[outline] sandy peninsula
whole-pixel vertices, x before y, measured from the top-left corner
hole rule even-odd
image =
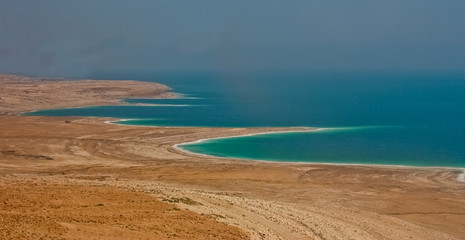
[[[125,126],[105,123],[115,119],[68,117],[35,117],[17,116],[22,112],[38,109],[121,103],[119,99],[129,97],[174,97],[166,85],[128,81],[79,81],[32,79],[18,76],[0,75],[0,211],[0,239],[250,239],[465,239],[465,183],[458,181],[464,173],[462,169],[282,163],[219,158],[192,154],[179,150],[175,145],[204,139],[269,132],[306,130],[291,128],[247,128],[145,127]]]
[[[136,81],[113,81],[109,80],[105,81],[91,80],[70,80],[55,78],[32,78],[23,76],[0,74],[0,115],[18,115],[18,113],[42,109],[74,107],[79,107],[93,105],[110,105],[123,104],[122,99],[134,97],[143,98],[171,98],[176,96],[167,85],[155,83]]]

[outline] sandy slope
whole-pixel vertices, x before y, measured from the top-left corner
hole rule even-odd
[[[162,97],[171,96],[166,86],[150,83],[118,82],[118,88],[113,81],[89,81],[75,82],[42,80],[2,75],[0,79],[0,110],[3,114],[0,118],[0,239],[99,239],[162,238],[237,239],[241,238],[264,239],[465,239],[465,183],[456,180],[463,170],[452,169],[353,166],[279,163],[225,159],[194,155],[180,151],[172,145],[208,138],[293,129],[259,128],[216,128],[133,127],[105,124],[110,119],[59,117],[32,117],[10,116],[22,111],[36,109],[114,103],[125,97]],[[225,222],[227,226],[211,220]]]
[[[242,239],[247,238],[246,234],[237,228],[215,221],[215,215],[200,215],[177,207],[171,204],[159,200],[147,194],[112,187],[84,184],[77,184],[69,181],[43,178],[39,177],[15,177],[9,176],[0,178],[0,239],[168,239]]]

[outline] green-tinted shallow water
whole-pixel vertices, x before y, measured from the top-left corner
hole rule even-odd
[[[181,99],[127,99],[129,103],[167,104],[163,106],[112,106],[38,111],[28,115],[77,116],[104,116],[131,119],[120,123],[134,125],[245,127],[272,126],[304,126],[330,128],[319,132],[275,134],[212,140],[182,146],[185,150],[218,156],[278,161],[369,164],[383,164],[421,166],[465,167],[465,76],[461,74],[444,73],[402,74],[304,74],[274,73],[270,74],[251,74],[234,76],[205,74],[171,75],[150,76],[144,75],[130,77],[142,80],[157,79],[170,86],[177,92],[184,93],[188,97]],[[115,76],[105,76],[104,78],[115,78]]]
[[[231,157],[249,159],[258,159],[276,161],[332,163],[369,164],[397,165],[424,166],[464,167],[463,161],[461,157],[462,145],[452,141],[446,148],[439,146],[432,146],[430,142],[436,142],[436,139],[423,139],[423,141],[412,141],[403,137],[405,135],[421,135],[425,129],[421,127],[414,130],[402,127],[383,127],[375,128],[340,129],[331,129],[313,132],[272,134],[220,139],[214,139],[181,146],[185,150],[222,157]],[[440,135],[441,129],[435,133]]]

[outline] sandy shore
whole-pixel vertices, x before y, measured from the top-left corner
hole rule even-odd
[[[304,130],[285,128],[207,128],[135,127],[104,123],[112,119],[64,117],[29,117],[0,115],[0,229],[0,239],[86,239],[90,238],[109,239],[192,239],[461,239],[465,239],[465,184],[457,179],[464,173],[462,169],[359,166],[283,163],[237,160],[195,155],[176,149],[174,145],[204,139],[269,132]]]

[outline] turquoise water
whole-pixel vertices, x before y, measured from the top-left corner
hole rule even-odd
[[[457,73],[362,73],[339,74],[331,73],[307,74],[297,73],[238,74],[216,74],[192,73],[188,74],[119,74],[112,76],[95,76],[102,78],[127,78],[165,83],[184,95],[182,99],[127,99],[127,103],[149,103],[155,106],[109,106],[39,111],[27,115],[72,116],[101,116],[131,119],[120,123],[135,125],[242,127],[277,126],[304,126],[330,128],[319,132],[274,134],[211,140],[182,146],[185,150],[218,156],[278,161],[379,164],[427,166],[465,167],[465,75]]]

